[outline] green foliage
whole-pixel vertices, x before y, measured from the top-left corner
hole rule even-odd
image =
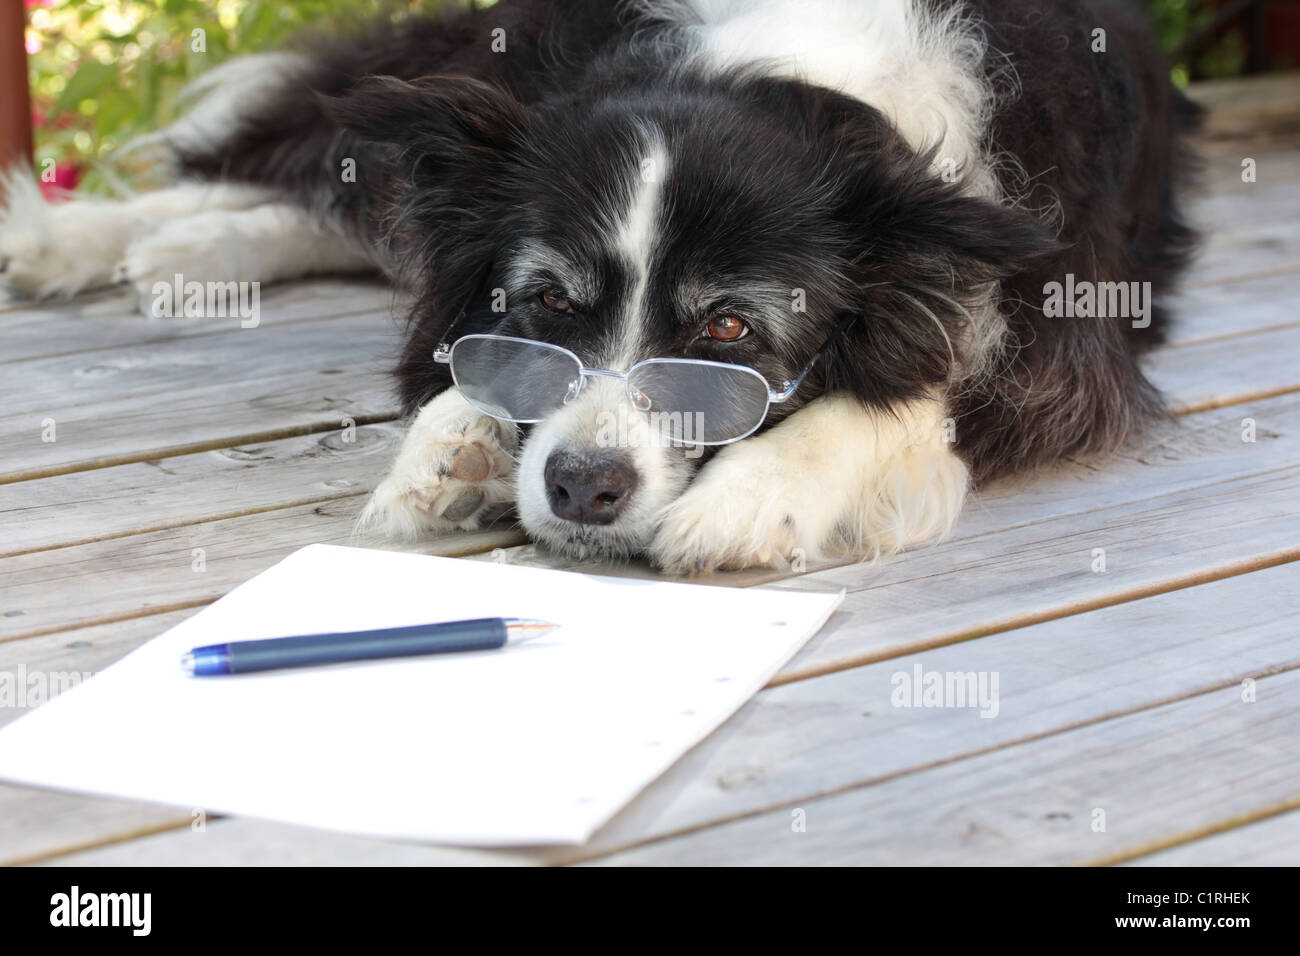
[[[1242,71],[1246,58],[1246,45],[1240,29],[1229,30],[1223,38],[1195,57],[1178,51],[1179,45],[1194,32],[1206,26],[1215,18],[1216,6],[1211,0],[1143,0],[1156,33],[1164,49],[1174,56],[1172,73],[1174,82],[1184,87],[1192,76],[1209,78],[1236,75]]]
[[[223,60],[238,54],[278,48],[302,28],[345,29],[372,18],[399,15],[412,10],[432,11],[469,2],[465,0],[414,2],[399,0],[28,0],[29,27],[27,32],[37,163],[52,158],[58,170],[80,170],[81,189],[109,193],[119,181],[137,184],[148,180],[150,168],[137,158],[113,162],[113,153],[135,136],[159,127],[176,116],[178,95],[185,84]]]

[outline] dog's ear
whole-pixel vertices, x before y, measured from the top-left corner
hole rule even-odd
[[[845,270],[852,280],[854,301],[843,304],[864,316],[845,337],[843,347],[853,352],[852,367],[870,367],[868,398],[886,403],[890,398],[921,394],[927,385],[945,381],[959,364],[978,356],[961,354],[964,343],[984,342],[979,325],[986,321],[993,282],[1046,264],[1061,248],[1052,229],[1027,211],[984,198],[958,167],[944,163],[940,150],[914,151],[884,115],[869,106],[833,94],[819,98],[807,112],[811,148],[821,151],[818,163],[833,205],[833,218],[849,245]]]
[[[1051,229],[1027,212],[980,197],[965,179],[971,173],[946,160],[940,146],[917,152],[904,141],[896,126],[877,109],[839,93],[797,87],[785,94],[799,98],[798,109],[805,119],[807,134],[835,203],[835,219],[866,243],[866,249],[875,259],[928,260],[945,269],[961,267],[963,275],[981,279],[1010,275],[1059,248]]]
[[[460,307],[474,291],[495,254],[494,231],[516,148],[524,133],[527,113],[517,99],[502,87],[464,75],[432,75],[409,81],[387,76],[366,77],[340,97],[322,97],[325,113],[355,140],[358,151],[357,175],[375,177],[372,194],[397,283],[413,294],[408,339],[398,371],[405,410],[411,411],[449,384],[444,367],[432,363],[431,356]]]
[[[346,130],[365,141],[389,147],[408,174],[417,179],[428,177],[442,178],[451,171],[458,180],[485,178],[508,156],[526,125],[526,112],[516,98],[500,86],[464,75],[430,75],[409,82],[390,76],[366,76],[341,97],[323,97],[325,113]]]
[[[891,142],[874,155],[836,173],[840,178],[837,219],[861,233],[874,257],[882,266],[892,262],[913,267],[929,261],[939,274],[957,269],[967,281],[984,281],[1004,277],[1024,269],[1061,248],[1049,226],[1025,211],[969,193],[961,180],[948,181],[933,170],[937,149],[916,155],[899,142]]]

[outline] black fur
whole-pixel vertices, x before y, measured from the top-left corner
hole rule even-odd
[[[609,315],[631,280],[593,230],[593,210],[606,209],[621,187],[611,174],[635,160],[637,122],[648,119],[664,132],[672,151],[671,216],[650,294],[655,330],[645,343],[647,355],[687,355],[752,365],[775,383],[795,375],[845,310],[862,314],[791,403],[775,408],[768,425],[827,390],[843,390],[880,409],[940,386],[947,389],[960,449],[979,479],[1060,457],[1111,448],[1163,406],[1137,366],[1137,353],[1159,340],[1166,318],[1158,309],[1149,328],[1136,330],[1127,319],[1052,319],[1043,314],[1044,285],[1071,273],[1081,280],[1151,282],[1158,295],[1183,265],[1193,241],[1175,206],[1187,169],[1182,139],[1195,123],[1195,110],[1173,88],[1154,42],[1126,8],[1092,0],[970,0],[992,43],[988,68],[1019,77],[1018,96],[1004,88],[992,126],[993,147],[1020,162],[999,172],[1016,205],[980,201],[933,175],[878,111],[839,94],[749,70],[707,78],[681,66],[679,50],[653,42],[656,28],[601,0],[507,1],[440,25],[418,19],[312,48],[312,67],[262,103],[249,104],[244,125],[219,148],[181,154],[186,174],[269,184],[354,231],[416,299],[398,372],[404,407],[414,410],[450,383],[430,356],[462,302],[472,303],[466,330],[495,330],[554,341],[587,356],[597,355],[611,334]],[[590,268],[600,295],[560,321],[531,295],[513,294],[505,316],[489,311],[490,290],[504,286],[511,256],[529,238],[567,249]],[[734,291],[724,306],[752,317],[754,334],[728,345],[699,339],[700,310],[682,301],[682,289],[707,278]],[[970,369],[963,353],[967,322],[961,308],[998,280],[1009,333],[991,361]],[[753,284],[807,291],[807,311],[773,318],[746,295]],[[341,183],[338,168],[345,157],[357,159],[358,183]],[[1090,52],[1091,30],[1107,29],[1108,53]],[[490,33],[505,27],[508,53],[491,52]]]

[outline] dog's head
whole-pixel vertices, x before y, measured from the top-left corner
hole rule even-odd
[[[794,396],[769,410],[766,428],[827,390],[845,390],[880,408],[920,395],[958,372],[987,330],[990,290],[999,277],[1051,246],[1050,234],[1025,214],[974,196],[931,172],[934,156],[909,149],[882,114],[843,95],[798,83],[741,74],[703,78],[682,74],[647,86],[631,80],[525,106],[509,91],[460,76],[367,80],[333,108],[344,127],[389,146],[398,181],[392,191],[391,241],[417,305],[399,375],[409,411],[451,384],[432,354],[464,303],[470,303],[453,334],[490,332],[561,345],[590,367],[622,372],[648,357],[689,357],[752,367],[776,389],[799,374],[824,342],[835,339]],[[661,509],[674,501],[715,448],[666,443],[631,405],[621,381],[593,376],[578,396],[529,431],[517,474],[519,514],[535,539],[578,554],[634,555],[650,541]],[[831,336],[846,313],[859,317],[842,337]]]

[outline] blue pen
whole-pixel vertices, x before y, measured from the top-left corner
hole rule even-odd
[[[495,649],[547,634],[559,626],[540,620],[491,618],[350,632],[330,633],[235,642],[196,647],[181,658],[182,668],[192,676],[215,676],[377,659]]]

